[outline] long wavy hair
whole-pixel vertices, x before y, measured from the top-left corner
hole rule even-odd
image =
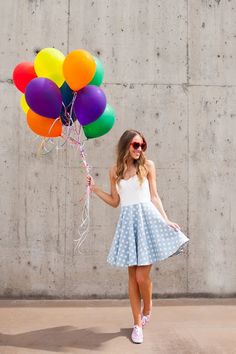
[[[136,130],[126,130],[122,135],[119,140],[117,146],[117,161],[116,165],[117,169],[116,171],[117,179],[117,183],[119,183],[121,179],[123,179],[125,174],[127,170],[127,161],[129,157],[129,152],[130,144],[133,139],[136,135],[139,135],[143,140],[147,148],[147,143],[145,138],[142,133]],[[143,183],[144,179],[147,175],[148,171],[146,165],[145,167],[146,159],[145,155],[143,151],[142,150],[140,156],[136,161],[134,158],[134,164],[136,168],[136,173],[139,179],[141,185]]]

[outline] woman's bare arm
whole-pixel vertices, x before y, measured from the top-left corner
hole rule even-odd
[[[115,166],[113,166],[109,171],[110,182],[111,190],[110,194],[105,192],[97,186],[94,182],[93,178],[90,175],[89,177],[91,178],[91,182],[89,184],[89,179],[88,177],[88,182],[92,191],[101,199],[108,204],[115,208],[116,207],[118,207],[120,200],[120,198],[116,188],[115,168]]]

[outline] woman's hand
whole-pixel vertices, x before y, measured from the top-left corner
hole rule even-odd
[[[177,231],[180,230],[180,226],[176,223],[173,222],[169,220],[167,220],[166,223]]]
[[[94,191],[95,189],[95,183],[93,177],[91,175],[87,175],[87,186],[89,186],[91,191]]]
[[[87,180],[87,187],[89,187],[91,192],[93,192],[106,203],[113,207],[117,207],[119,204],[119,196],[118,194],[116,195],[117,192],[115,188],[116,188],[115,185],[111,184],[111,193],[107,193],[101,189],[101,188],[96,185],[94,180],[92,176],[88,174],[86,178]]]

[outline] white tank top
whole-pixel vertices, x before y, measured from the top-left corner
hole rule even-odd
[[[137,175],[135,175],[130,178],[126,180],[125,179],[121,179],[119,183],[120,184],[116,184],[117,190],[119,194],[120,198],[121,207],[124,206],[135,204],[143,202],[150,202],[151,200],[148,178],[147,180],[146,176],[141,186]]]

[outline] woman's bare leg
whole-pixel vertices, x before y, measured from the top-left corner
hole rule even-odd
[[[134,325],[142,326],[141,321],[141,296],[138,284],[136,278],[136,272],[137,266],[130,266],[129,268],[128,266],[129,282],[128,286],[129,290],[129,294],[130,302],[134,320]]]
[[[136,278],[143,301],[143,306],[144,304],[143,310],[143,314],[146,315],[150,314],[152,305],[152,282],[150,278],[151,265],[146,265],[148,266],[137,266],[136,271]]]

